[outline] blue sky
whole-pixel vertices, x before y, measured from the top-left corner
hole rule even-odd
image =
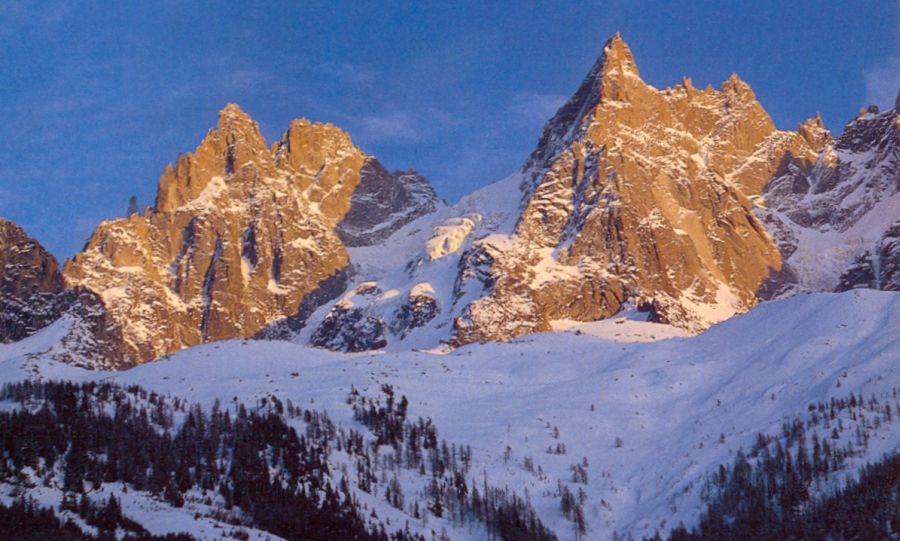
[[[819,110],[830,128],[838,131],[864,104],[889,105],[900,88],[900,18],[897,1],[823,2],[467,2],[126,2],[2,1],[0,14],[0,215],[18,222],[62,259],[78,251],[99,221],[123,214],[129,196],[136,193],[142,205],[152,205],[159,173],[182,152],[194,150],[226,102],[236,101],[259,122],[266,139],[275,139],[295,116],[333,122],[350,132],[355,142],[390,168],[416,168],[432,180],[440,195],[451,201],[516,169],[533,149],[544,122],[577,87],[610,35],[619,30],[631,47],[645,81],[661,88],[690,75],[696,85],[719,84],[734,71],[749,82],[780,128],[790,129]]]

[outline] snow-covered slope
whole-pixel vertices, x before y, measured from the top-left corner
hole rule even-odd
[[[215,401],[251,403],[270,396],[326,411],[339,426],[360,427],[346,401],[353,387],[364,396],[378,398],[382,384],[391,384],[397,395],[408,396],[410,416],[430,417],[448,443],[473,447],[473,478],[508,488],[530,499],[541,519],[563,539],[572,538],[572,525],[560,512],[560,489],[583,490],[588,539],[608,539],[614,534],[652,535],[656,529],[664,532],[682,522],[691,527],[702,509],[701,492],[707,476],[721,464],[731,464],[738,449],[750,449],[760,432],[778,437],[784,421],[808,420],[810,405],[853,393],[894,404],[900,383],[900,293],[859,290],[838,294],[811,294],[765,303],[693,337],[638,343],[597,338],[587,333],[541,333],[509,342],[466,346],[444,355],[423,352],[340,354],[284,342],[228,341],[191,348],[124,372],[106,373],[81,370],[32,355],[51,344],[56,324],[21,344],[0,348],[0,382],[31,378],[114,381],[210,405]],[[856,426],[869,430],[871,437],[831,482],[889,451],[900,449],[900,419],[877,427],[843,416],[835,445],[856,444]],[[365,500],[397,524],[408,519],[414,532],[447,527],[453,539],[484,538],[484,531],[430,516],[426,525],[370,496]],[[430,478],[409,471],[400,476],[408,499],[424,494]],[[575,465],[587,468],[586,482],[572,479]],[[832,438],[832,428],[809,427],[821,439]]]
[[[298,343],[315,345],[338,351],[356,351],[386,348],[391,351],[438,347],[452,338],[453,322],[467,302],[481,292],[465,293],[460,286],[461,260],[477,240],[510,235],[519,216],[522,194],[520,190],[521,174],[513,174],[473,193],[452,206],[440,206],[435,211],[409,223],[382,242],[368,246],[352,247],[348,249],[352,270],[352,277],[345,293],[334,301],[325,304],[312,315],[295,339]]]

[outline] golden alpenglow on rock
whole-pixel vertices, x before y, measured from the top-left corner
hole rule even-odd
[[[174,165],[167,166],[160,179],[155,208],[143,214],[101,223],[83,251],[65,264],[64,275],[68,286],[82,286],[99,293],[110,316],[121,325],[125,350],[139,363],[203,342],[240,337],[250,337],[279,322],[298,315],[303,301],[323,287],[341,289],[349,256],[335,228],[353,205],[353,193],[361,184],[376,182],[360,172],[378,163],[351,143],[350,136],[333,125],[294,120],[281,139],[268,148],[256,123],[234,103],[219,112],[219,121],[193,153],[181,155]]]
[[[512,235],[501,243],[488,239],[474,246],[469,266],[486,265],[489,294],[469,304],[455,323],[457,340],[464,343],[546,330],[553,319],[588,321],[611,316],[628,300],[652,310],[658,319],[696,332],[755,305],[758,290],[771,273],[781,268],[780,253],[754,212],[752,201],[782,164],[788,152],[798,161],[815,162],[818,141],[806,130],[800,134],[778,131],[748,84],[734,74],[718,88],[696,89],[688,78],[673,87],[659,90],[643,82],[628,45],[617,34],[604,44],[604,51],[576,93],[545,126],[540,142],[523,169],[523,210]]]
[[[101,224],[82,253],[64,266],[65,285],[77,288],[91,323],[77,336],[79,364],[95,342],[111,352],[118,336],[124,343],[106,365],[121,366],[153,359],[191,345],[231,338],[285,338],[336,351],[443,347],[493,340],[503,341],[562,325],[600,320],[633,308],[650,313],[649,318],[694,334],[753,307],[761,299],[774,299],[802,291],[834,291],[858,287],[897,288],[895,195],[898,190],[898,111],[867,108],[834,139],[817,114],[791,131],[778,130],[748,84],[733,74],[718,87],[695,88],[689,77],[662,91],[644,82],[630,48],[617,33],[606,42],[599,58],[572,97],[547,121],[537,146],[519,171],[447,206],[438,199],[428,180],[412,170],[390,172],[354,145],[348,134],[331,125],[295,119],[279,140],[267,145],[256,123],[234,103],[221,110],[218,122],[194,152],[182,155],[161,174],[155,208]]]

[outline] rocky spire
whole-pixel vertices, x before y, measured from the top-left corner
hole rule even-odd
[[[831,134],[825,127],[820,113],[817,113],[815,116],[798,125],[798,132],[812,149],[820,152],[831,139]]]
[[[349,256],[335,228],[354,203],[354,196],[374,160],[352,144],[349,135],[333,125],[295,119],[280,140],[268,148],[255,121],[235,104],[229,104],[219,113],[217,122],[193,153],[181,154],[174,165],[168,166],[160,179],[156,209],[139,216],[102,223],[85,248],[63,271],[68,285],[85,287],[102,298],[111,321],[119,325],[127,354],[142,362],[179,349],[208,341],[290,330],[324,300],[340,292],[346,279]],[[435,208],[414,198],[424,179],[411,182],[388,175],[383,182],[366,182],[373,189],[363,190],[365,225],[388,235],[408,221]]]
[[[251,180],[275,170],[269,163],[267,146],[256,122],[235,103],[230,103],[219,112],[217,126],[210,131],[194,152],[180,155],[174,165],[167,166],[160,179],[156,202],[156,211],[170,211],[198,198],[215,177]],[[244,171],[249,166],[254,170]]]
[[[600,70],[603,79],[618,76],[635,76],[640,77],[638,69],[635,63],[633,55],[627,43],[622,39],[621,34],[617,32],[604,44],[603,53],[601,57]]]
[[[523,168],[527,170],[544,165],[556,155],[572,138],[576,137],[584,123],[584,118],[592,113],[602,100],[620,101],[628,99],[631,94],[630,89],[637,85],[644,86],[630,48],[618,32],[605,42],[602,52],[574,95],[561,107],[545,126],[537,147]]]
[[[631,50],[618,33],[606,42],[601,55],[575,94],[546,125],[541,140],[523,171],[521,208],[510,245],[501,247],[486,242],[471,250],[460,266],[462,276],[490,276],[477,287],[489,293],[467,304],[454,323],[455,338],[460,344],[548,329],[553,319],[593,320],[614,314],[628,297],[652,307],[659,319],[697,331],[755,304],[757,287],[781,264],[780,254],[753,213],[751,197],[757,195],[779,165],[776,128],[747,83],[734,74],[716,90],[696,91],[688,78],[677,88],[658,90],[642,81]],[[533,280],[535,266],[553,279]]]
[[[729,96],[736,96],[748,101],[757,99],[750,85],[739,77],[737,73],[732,73],[727,80],[723,82],[721,89],[722,92]]]
[[[310,122],[306,119],[295,119],[278,142],[274,144],[272,152],[276,164],[295,173],[294,180],[302,190],[307,190],[311,201],[319,205],[319,209],[330,226],[336,225],[349,209],[351,195],[360,183],[360,172],[367,158],[363,152],[353,144],[349,134],[329,123]]]

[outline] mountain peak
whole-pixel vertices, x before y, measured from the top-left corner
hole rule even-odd
[[[597,59],[588,75],[583,82],[579,94],[586,86],[598,93],[597,98],[620,99],[615,91],[611,96],[603,90],[605,86],[615,89],[621,86],[617,83],[624,78],[632,78],[640,81],[640,74],[629,46],[622,38],[621,34],[617,32],[605,42],[601,54]]]
[[[798,125],[798,133],[806,140],[808,144],[818,152],[831,140],[831,134],[824,125],[820,112],[815,114],[815,116]]]
[[[634,58],[629,46],[622,38],[620,33],[617,32],[604,43],[603,53],[597,64],[602,64],[603,68],[601,73],[605,77],[609,75],[630,73],[639,77],[639,72],[635,63]]]
[[[734,96],[747,99],[748,101],[757,99],[750,85],[739,77],[737,73],[732,73],[722,84],[721,91],[727,95]]]
[[[228,102],[219,112],[220,123],[223,119],[233,118],[250,119],[250,117],[236,102]]]
[[[634,87],[646,87],[642,80],[629,47],[618,32],[605,42],[601,53],[575,93],[556,113],[546,124],[537,147],[522,169],[528,169],[536,165],[545,165],[579,130],[585,117],[592,114],[598,105],[604,101],[627,101]]]
[[[229,132],[246,132],[252,136],[259,132],[258,125],[249,114],[244,111],[238,104],[231,102],[218,112],[217,129]]]

